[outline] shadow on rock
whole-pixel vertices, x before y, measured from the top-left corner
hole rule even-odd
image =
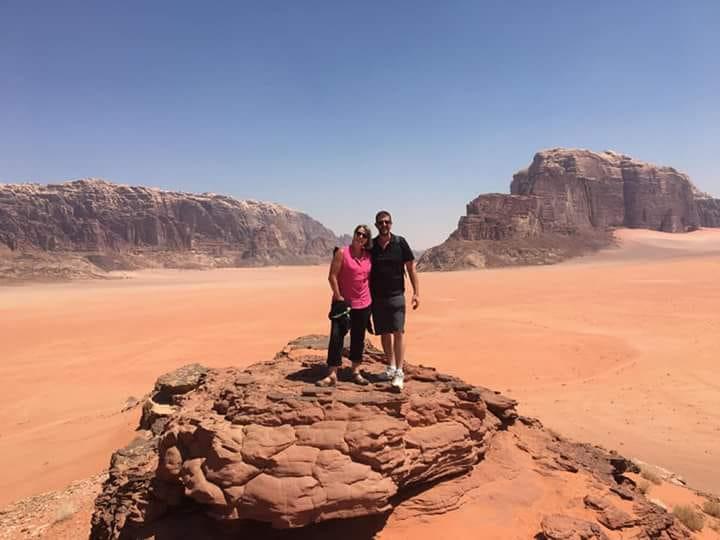
[[[261,538],[271,540],[336,540],[340,537],[344,540],[371,540],[383,529],[390,514],[377,515],[345,519],[336,519],[311,525],[298,529],[274,529],[268,524],[254,521],[236,522],[225,522],[217,521],[201,513],[194,512],[185,514],[174,514],[141,531],[135,530],[124,530],[120,537],[121,540],[149,539],[160,540],[183,540],[188,538],[214,540],[235,540],[239,538]]]

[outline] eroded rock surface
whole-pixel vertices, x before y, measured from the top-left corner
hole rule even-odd
[[[607,536],[598,524],[561,514],[553,514],[543,519],[541,524],[543,539],[548,540],[608,540]]]
[[[509,194],[483,194],[467,204],[466,215],[461,217],[457,228],[444,243],[425,252],[418,263],[423,270],[444,270],[525,264],[549,264],[608,245],[612,239],[609,230],[616,227],[645,228],[669,232],[688,232],[700,227],[720,227],[720,201],[698,191],[686,175],[672,168],[648,164],[619,153],[557,148],[536,153],[531,166],[514,174]]]
[[[374,383],[363,387],[347,381],[330,390],[313,385],[324,374],[324,351],[318,355],[316,335],[306,340],[296,340],[272,361],[254,365],[247,369],[209,370],[198,378],[195,390],[173,397],[173,404],[179,407],[155,437],[146,432],[129,447],[114,455],[110,478],[98,502],[93,524],[93,538],[117,538],[128,526],[145,526],[191,502],[219,520],[255,520],[269,523],[276,528],[300,527],[325,520],[380,514],[392,509],[392,498],[410,488],[467,473],[481,459],[494,432],[516,419],[515,401],[428,368],[408,366],[406,392],[393,394],[388,383]],[[382,367],[379,354],[371,352],[365,359],[366,370],[379,373]],[[165,390],[162,381],[178,379],[173,375],[160,378],[155,395]]]
[[[248,266],[268,264],[305,264],[328,260],[333,247],[342,241],[320,223],[306,215],[277,204],[246,200],[213,194],[189,194],[142,187],[119,185],[96,179],[86,179],[60,184],[0,184],[0,277],[21,279],[34,272],[35,267],[43,268],[48,277],[76,277],[99,274],[107,270],[122,270],[158,266],[185,268]],[[32,257],[32,269],[22,264]]]
[[[489,501],[553,509],[559,502],[543,502],[544,493],[561,493],[564,485],[583,490],[585,500],[569,495],[562,507],[578,514],[558,517],[547,511],[530,535],[539,538],[605,538],[613,528],[644,538],[684,538],[684,531],[669,513],[648,502],[624,473],[638,471],[637,466],[617,454],[598,447],[572,442],[545,429],[539,421],[517,415],[515,401],[492,390],[471,384],[428,367],[407,365],[405,392],[394,393],[387,382],[376,382],[372,374],[382,372],[381,353],[369,346],[363,364],[371,385],[360,386],[348,380],[349,367],[335,388],[319,388],[313,383],[325,374],[326,336],[308,336],[291,341],[273,360],[242,369],[207,369],[189,365],[159,379],[148,402],[168,401],[168,414],[144,427],[133,442],[113,455],[109,475],[95,503],[91,539],[152,538],[185,538],[192,531],[201,531],[208,538],[333,538],[352,530],[355,538],[371,538],[391,518],[396,524],[417,517],[450,512],[466,504],[490,504],[477,501],[487,490]]]

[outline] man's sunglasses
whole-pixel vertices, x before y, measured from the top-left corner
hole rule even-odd
[[[388,225],[392,224],[392,221],[390,220],[380,220],[376,222],[376,225],[380,226],[381,225]]]

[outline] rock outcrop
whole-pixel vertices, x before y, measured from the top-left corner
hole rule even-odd
[[[468,204],[466,215],[460,218],[458,226],[445,243],[428,250],[419,261],[419,268],[426,270],[441,270],[519,264],[548,264],[603,247],[611,242],[611,229],[618,227],[645,228],[668,232],[689,232],[702,226],[711,227],[720,226],[720,199],[714,199],[697,191],[686,175],[672,168],[653,165],[613,152],[598,153],[586,150],[554,149],[537,153],[530,167],[514,175],[509,194],[482,194]]]
[[[141,432],[131,444],[113,455],[108,479],[96,501],[90,538],[97,540],[129,538],[186,538],[201,530],[205,538],[275,537],[278,530],[294,529],[296,538],[335,538],[344,530],[381,529],[391,513],[399,520],[448,512],[463,505],[497,476],[526,485],[538,479],[548,482],[568,476],[580,476],[590,492],[578,509],[585,521],[570,517],[549,515],[538,521],[532,535],[538,538],[605,538],[603,530],[622,528],[644,538],[666,538],[645,534],[647,527],[685,532],[669,513],[648,503],[625,474],[638,468],[620,456],[592,446],[573,443],[545,430],[538,421],[518,416],[514,399],[422,366],[407,366],[408,378],[404,393],[394,393],[386,382],[374,380],[366,387],[341,379],[336,388],[320,388],[312,384],[323,375],[327,337],[308,336],[292,342],[271,361],[240,369],[207,369],[194,365],[159,379],[150,399],[168,406],[149,421],[144,413]],[[368,373],[380,373],[382,354],[370,347],[363,360]],[[317,528],[335,522],[334,529]]]
[[[704,227],[720,227],[720,199],[712,197],[703,193],[696,196],[695,200],[700,218],[701,224]]]
[[[327,260],[338,239],[331,231],[307,215],[279,205],[212,194],[190,194],[119,185],[96,179],[85,179],[56,185],[19,184],[0,185],[0,248],[20,266],[20,254],[57,264],[65,260],[80,275],[107,270],[138,268],[152,266],[181,267],[248,266],[271,264],[306,264]],[[79,259],[90,268],[83,268],[73,259]],[[5,269],[5,275],[11,275],[10,269]]]

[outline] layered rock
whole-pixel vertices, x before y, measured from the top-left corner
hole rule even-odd
[[[563,510],[580,514],[583,519],[565,515],[539,515],[530,538],[604,538],[605,530],[624,529],[640,538],[689,537],[671,515],[647,502],[626,473],[639,470],[626,459],[597,447],[575,443],[545,430],[539,421],[517,416],[515,400],[426,367],[408,365],[405,392],[397,393],[371,375],[382,370],[382,353],[370,348],[362,361],[372,383],[364,387],[348,381],[343,371],[336,388],[319,388],[312,383],[324,375],[327,337],[309,336],[291,342],[274,360],[242,369],[206,369],[193,364],[158,380],[150,399],[167,406],[148,417],[146,407],[138,438],[112,456],[109,477],[96,501],[91,539],[205,537],[209,538],[278,537],[275,531],[293,529],[298,533],[283,538],[334,538],[350,530],[365,538],[382,529],[390,514],[400,521],[455,510],[497,480],[509,489],[541,483],[552,488],[531,490],[534,494],[560,493],[568,478],[577,478],[588,494],[576,509],[573,497],[562,504]]]
[[[702,226],[713,227],[720,225],[720,200],[699,193],[686,175],[672,168],[653,165],[613,152],[598,153],[586,150],[554,149],[537,153],[530,166],[514,175],[509,194],[482,194],[467,205],[467,212],[446,242],[427,251],[419,262],[419,268],[427,270],[442,270],[515,264],[547,264],[608,245],[611,240],[610,229],[617,227],[645,228],[668,232],[689,232]]]
[[[720,227],[720,199],[711,197],[710,195],[703,193],[696,193],[696,196],[695,200],[700,218],[701,223],[703,227]]]
[[[158,265],[174,267],[241,266],[269,264],[299,264],[325,261],[339,240],[332,232],[305,214],[274,204],[210,194],[198,195],[119,185],[96,179],[86,179],[55,185],[20,184],[16,185],[0,185],[0,245],[12,253],[33,254],[41,260],[70,260],[78,255],[96,266],[97,270],[124,269]]]
[[[170,405],[160,426],[157,414],[149,421],[144,413],[142,426],[153,429],[113,458],[110,480],[98,501],[93,530],[94,538],[116,538],[126,526],[145,526],[191,501],[219,520],[252,520],[270,523],[275,528],[299,527],[326,520],[379,514],[390,510],[392,497],[411,487],[466,473],[481,459],[494,432],[516,418],[513,401],[481,387],[472,386],[428,368],[409,368],[411,379],[404,394],[391,393],[387,382],[363,386],[345,383],[334,389],[317,388],[313,383],[324,374],[324,354],[312,353],[313,345],[327,339],[312,337],[291,343],[275,360],[245,369],[209,370],[200,377],[196,391],[185,393],[158,384],[153,399]],[[369,354],[366,366],[379,372],[381,353]],[[200,372],[192,367],[184,371],[194,376]]]

